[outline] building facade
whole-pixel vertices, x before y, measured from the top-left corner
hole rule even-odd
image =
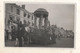
[[[16,26],[17,26],[16,22],[18,22],[18,20],[22,21],[22,25],[23,24],[33,27],[33,23],[34,19],[33,14],[29,12],[25,9],[25,5],[19,6],[15,4],[6,3],[5,6],[5,29],[10,29],[11,31],[11,26],[15,25]]]

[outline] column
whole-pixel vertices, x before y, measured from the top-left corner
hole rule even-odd
[[[42,26],[43,16],[42,14],[41,17],[39,19],[39,28],[41,29]]]
[[[44,21],[44,25],[46,29],[47,25],[48,17],[46,17]]]
[[[38,30],[39,28],[39,18],[37,18],[37,25],[36,23]]]
[[[38,26],[35,24],[37,24],[36,20],[37,22],[37,17],[35,15],[34,23],[34,27]]]
[[[42,26],[44,26],[44,18],[42,18]]]
[[[41,16],[39,19],[39,29],[41,29]]]

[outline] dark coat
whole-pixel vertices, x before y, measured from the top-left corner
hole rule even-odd
[[[17,36],[17,38],[19,38],[23,37],[24,33],[24,29],[25,30],[23,26],[24,25],[18,25]]]

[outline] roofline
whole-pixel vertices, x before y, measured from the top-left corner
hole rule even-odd
[[[15,6],[16,7],[17,7],[25,12],[29,12],[27,13],[32,14],[30,12],[25,9],[24,9],[18,5],[14,3],[6,3],[6,4]]]

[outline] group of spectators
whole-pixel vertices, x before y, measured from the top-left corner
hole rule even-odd
[[[6,34],[5,34],[6,36],[5,36],[5,42],[6,40],[17,41],[15,43],[16,46],[18,43],[19,47],[22,47],[23,46],[23,44],[29,44],[31,42],[31,38],[30,35],[32,33],[32,35],[36,35],[35,33],[39,32],[39,31],[37,31],[37,28],[35,29],[35,28],[33,30],[30,28],[29,25],[26,25],[26,24],[22,24],[22,22],[20,21],[16,23],[17,24],[17,28],[15,28],[15,26],[13,26],[11,27],[12,30],[11,31],[10,33],[9,30],[5,30],[6,31]],[[55,34],[53,33],[54,31],[49,26],[47,29],[42,29],[40,31],[42,30],[42,31],[45,31],[45,32],[40,32],[44,34],[41,34],[41,35],[43,39],[46,37],[46,40],[45,41],[48,40],[48,37],[50,41],[55,42],[56,43],[56,37]],[[35,37],[35,40],[37,37]],[[38,33],[37,36],[39,35]],[[47,33],[45,34],[45,33]],[[33,42],[35,42],[33,41]],[[25,26],[26,25],[26,26]],[[36,30],[36,31],[35,31]],[[37,31],[37,32],[36,31]],[[32,33],[33,32],[33,33]],[[34,34],[33,33],[34,33]],[[44,38],[43,37],[44,37]],[[33,39],[33,38],[32,38]],[[42,41],[41,42],[42,42]]]
[[[21,46],[22,48],[23,43],[26,37],[28,43],[29,41],[29,34],[30,30],[29,26],[24,26],[20,20],[17,24],[16,22],[17,26],[17,29],[15,26],[11,26],[11,30],[12,29],[10,33],[9,30],[5,30],[6,32],[5,36],[6,34],[5,38],[5,42],[7,40],[15,41],[14,40],[16,41],[15,44],[15,45],[18,44],[20,48]]]

